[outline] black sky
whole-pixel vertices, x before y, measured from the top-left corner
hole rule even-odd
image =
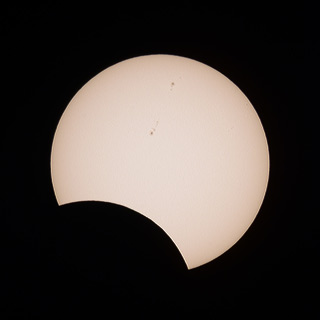
[[[141,9],[132,4],[98,7],[83,3],[73,7],[55,2],[47,2],[38,6],[6,4],[0,14],[1,28],[3,99],[1,105],[1,180],[4,187],[1,197],[1,256],[0,315],[28,317],[71,313],[108,315],[115,310],[120,314],[137,314],[150,319],[160,315],[167,318],[174,314],[176,318],[194,315],[198,318],[220,318],[234,315],[283,316],[302,314],[306,318],[319,314],[316,305],[319,254],[318,225],[314,222],[316,213],[311,203],[312,185],[306,183],[305,156],[309,148],[304,135],[308,131],[306,116],[315,112],[305,100],[306,60],[313,44],[306,42],[304,26],[304,9],[297,3],[286,7],[273,6],[267,3],[247,6],[237,5],[194,5],[145,6]],[[63,111],[74,94],[90,79],[104,69],[127,58],[154,53],[164,53],[185,56],[205,63],[220,71],[240,87],[250,100],[259,114],[267,136],[270,150],[270,180],[265,200],[257,218],[243,238],[230,250],[214,261],[188,272],[170,239],[153,223],[123,207],[104,203],[81,203],[58,207],[53,192],[50,175],[50,150],[55,129]]]

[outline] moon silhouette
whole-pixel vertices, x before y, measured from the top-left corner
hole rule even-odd
[[[59,205],[81,201],[105,201],[125,206],[146,216],[163,229],[177,246],[189,269],[197,267],[214,259],[226,251],[238,241],[253,222],[261,206],[267,187],[269,172],[269,156],[267,140],[259,117],[250,102],[237,86],[219,72],[204,64],[188,58],[161,54],[137,57],[120,62],[104,70],[84,85],[71,101],[61,117],[54,136],[51,157],[51,172],[54,191]]]

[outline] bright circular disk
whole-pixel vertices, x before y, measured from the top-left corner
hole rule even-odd
[[[189,269],[205,264],[222,254],[237,242],[250,226],[257,214],[264,198],[269,176],[269,157],[267,141],[259,118],[250,102],[237,86],[216,70],[192,59],[169,55],[149,55],[126,60],[104,70],[88,82],[73,98],[60,119],[54,138],[51,157],[51,172],[55,194],[59,205],[80,201],[103,201],[122,205],[134,210],[149,218],[166,232],[174,242],[181,253]]]

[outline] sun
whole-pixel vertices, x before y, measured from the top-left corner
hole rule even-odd
[[[263,201],[268,182],[269,170],[269,154],[267,141],[261,121],[251,103],[238,87],[218,71],[200,62],[187,58],[170,55],[148,55],[125,60],[104,70],[83,86],[70,102],[63,114],[57,127],[52,147],[51,160],[52,183],[59,205],[73,202],[98,200],[123,205],[149,218],[166,232],[180,251],[189,269],[197,267],[214,259],[226,251],[240,239],[254,220]]]

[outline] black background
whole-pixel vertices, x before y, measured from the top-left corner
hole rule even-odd
[[[295,315],[314,316],[319,313],[317,308],[319,241],[316,236],[320,227],[313,221],[316,211],[311,204],[312,185],[306,182],[305,154],[310,150],[306,118],[316,116],[306,97],[306,60],[315,50],[305,38],[304,8],[298,3],[283,7],[260,3],[248,5],[229,3],[225,5],[211,3],[179,5],[175,3],[139,6],[120,2],[117,7],[101,6],[80,2],[74,8],[58,2],[44,2],[38,6],[6,4],[1,11],[2,84],[1,121],[1,185],[1,235],[5,237],[1,240],[0,316],[29,318],[84,314],[118,319],[122,315],[146,317],[180,318],[193,315],[200,319],[252,315],[258,318]],[[255,107],[263,124],[268,139],[271,163],[269,184],[264,203],[255,221],[243,238],[230,250],[215,260],[201,267],[188,271],[177,249],[162,230],[149,220],[126,208],[112,204],[95,202],[76,203],[58,207],[53,191],[50,174],[50,155],[52,139],[61,114],[74,94],[90,79],[104,69],[127,58],[154,53],[174,54],[191,58],[207,64],[220,71],[240,87]]]

